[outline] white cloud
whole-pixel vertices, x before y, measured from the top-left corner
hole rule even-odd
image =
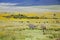
[[[13,5],[11,6],[16,5],[19,3],[0,3],[0,6],[6,6]]]
[[[17,12],[15,11],[20,12],[44,12],[48,11],[49,13],[49,11],[58,12],[59,11],[60,13],[60,5],[50,6],[52,5],[48,6],[22,6],[24,7],[20,6],[0,6],[0,12]]]

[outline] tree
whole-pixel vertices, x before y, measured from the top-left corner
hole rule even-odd
[[[56,14],[53,14],[53,16],[56,16]]]
[[[29,21],[25,21],[28,23],[29,23]]]

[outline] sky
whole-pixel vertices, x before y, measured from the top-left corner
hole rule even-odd
[[[0,12],[11,12],[15,11],[14,12],[16,11],[21,12],[37,12],[50,11],[55,11],[53,12],[58,11],[60,11],[60,0],[0,0]],[[48,5],[48,6],[47,7],[47,5]],[[25,8],[25,6],[26,6],[26,7]],[[13,10],[13,11],[12,11],[12,10]]]
[[[22,6],[34,6],[47,5],[60,5],[60,0],[0,0],[0,5],[9,5]]]

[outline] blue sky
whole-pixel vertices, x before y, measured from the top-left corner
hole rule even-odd
[[[60,0],[0,0],[0,3],[18,3],[15,5],[22,6],[34,6],[35,4],[35,6],[39,5],[37,6],[44,5],[60,5]]]

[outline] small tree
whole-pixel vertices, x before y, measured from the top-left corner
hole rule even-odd
[[[25,21],[28,23],[29,23],[29,21]]]
[[[56,20],[56,23],[60,23],[59,20]]]
[[[53,16],[56,16],[56,14],[53,14]]]

